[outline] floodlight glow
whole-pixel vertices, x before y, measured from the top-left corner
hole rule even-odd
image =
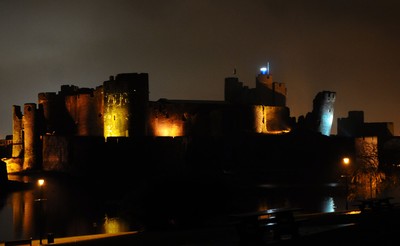
[[[270,66],[269,62],[267,62],[267,66],[263,67],[260,68],[261,74],[265,75],[265,74],[269,75],[270,71]]]
[[[261,74],[267,74],[267,67],[261,67],[260,70]]]

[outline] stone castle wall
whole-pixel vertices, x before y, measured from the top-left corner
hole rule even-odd
[[[122,138],[183,137],[223,137],[250,134],[280,134],[290,132],[292,125],[289,108],[284,106],[286,98],[286,88],[284,84],[273,82],[271,75],[258,75],[257,88],[249,89],[235,78],[226,79],[225,92],[231,95],[225,95],[226,101],[207,101],[173,100],[161,99],[155,102],[149,102],[148,73],[130,73],[113,76],[95,89],[81,88],[71,85],[63,85],[58,93],[39,93],[38,98],[39,108],[34,104],[26,104],[24,109],[23,126],[20,122],[21,117],[16,107],[14,113],[15,133],[16,141],[19,136],[18,132],[23,132],[25,140],[24,145],[24,169],[35,168],[35,162],[42,162],[44,170],[75,170],[79,165],[83,168],[88,153],[97,154],[111,153],[115,154],[110,142],[114,140],[130,142]],[[15,144],[15,154],[19,149]],[[179,152],[178,156],[186,155]],[[91,149],[97,147],[97,152]],[[29,108],[36,108],[30,112]],[[155,147],[159,145],[145,145]],[[42,140],[37,142],[39,136]],[[82,140],[85,136],[87,141]],[[278,106],[274,104],[283,104]],[[145,153],[149,152],[147,148]]]

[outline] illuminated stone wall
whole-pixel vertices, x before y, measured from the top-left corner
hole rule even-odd
[[[208,101],[198,102],[200,101],[170,100],[162,99],[158,101],[149,103],[149,127],[148,136],[170,136],[174,137],[179,136],[217,136],[222,135],[224,130],[223,128],[222,103],[215,103]]]
[[[289,108],[285,107],[265,106],[261,105],[251,105],[251,112],[252,118],[250,118],[251,132],[257,133],[272,134],[280,134],[289,132],[291,130],[289,122],[290,117],[289,116]]]
[[[156,102],[150,103],[149,116],[149,136],[225,136],[233,134],[253,133],[266,134],[280,134],[289,132],[291,129],[289,111],[288,107],[283,107],[256,105],[236,105],[214,102],[206,102],[200,103],[196,101],[172,100],[163,99]]]
[[[104,98],[104,137],[122,137],[145,136],[147,132],[147,114],[149,97],[148,82],[148,73],[129,73],[127,74],[118,74],[115,78],[112,76],[109,81],[105,81],[103,84]]]
[[[175,105],[159,103],[152,103],[150,107],[149,114],[149,135],[154,136],[170,136],[175,137],[180,136],[184,136],[186,131],[186,125],[191,119],[192,115],[189,115],[189,113],[182,109],[180,111]]]

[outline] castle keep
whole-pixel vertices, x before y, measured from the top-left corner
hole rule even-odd
[[[63,85],[58,93],[48,92],[38,93],[38,103],[25,103],[22,113],[20,106],[13,105],[13,138],[12,157],[7,160],[8,172],[35,169],[66,171],[78,171],[87,167],[87,162],[94,162],[93,156],[108,153],[114,157],[98,157],[100,161],[112,161],[133,151],[138,155],[151,155],[155,162],[167,160],[176,163],[185,163],[190,159],[196,159],[189,155],[200,150],[193,147],[202,145],[213,146],[221,143],[222,154],[215,153],[216,160],[228,162],[232,157],[232,153],[237,146],[227,142],[234,137],[241,140],[258,136],[281,136],[299,128],[299,124],[290,115],[290,111],[286,104],[286,87],[284,83],[274,82],[268,70],[262,69],[256,77],[256,88],[248,88],[235,76],[225,78],[225,101],[201,101],[160,99],[156,101],[149,101],[149,77],[147,73],[124,73],[113,76],[96,88],[82,88],[72,85]],[[320,92],[314,102],[312,116],[306,118],[313,122],[307,126],[318,134],[329,135],[332,124],[335,92]],[[153,156],[155,150],[158,150],[157,157]],[[166,149],[171,150],[160,155]],[[123,149],[128,153],[120,153]]]

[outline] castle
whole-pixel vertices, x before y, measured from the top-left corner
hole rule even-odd
[[[87,162],[95,162],[114,161],[116,157],[122,161],[122,156],[133,158],[128,154],[134,150],[137,155],[151,156],[154,163],[165,162],[186,164],[189,160],[198,161],[198,157],[192,157],[195,153],[204,157],[204,146],[215,146],[220,145],[221,153],[212,153],[208,161],[214,158],[214,162],[227,163],[237,158],[236,147],[248,142],[239,152],[258,152],[243,154],[243,159],[256,161],[267,157],[259,157],[258,148],[271,148],[261,144],[265,140],[270,147],[278,136],[283,136],[301,129],[316,133],[318,138],[329,136],[331,131],[336,93],[329,91],[319,92],[313,102],[313,111],[296,121],[286,104],[287,89],[284,83],[274,82],[268,66],[260,69],[260,73],[256,77],[256,88],[247,88],[235,75],[225,78],[224,101],[200,101],[160,99],[156,101],[149,101],[149,82],[147,73],[122,73],[111,77],[95,88],[82,88],[72,85],[63,85],[58,93],[48,92],[38,93],[38,103],[25,103],[22,111],[20,106],[13,105],[12,157],[6,159],[8,173],[34,169],[79,172],[88,167]],[[97,160],[89,155],[101,156]],[[112,157],[104,157],[105,153],[109,153]],[[274,153],[267,158],[273,158]]]

